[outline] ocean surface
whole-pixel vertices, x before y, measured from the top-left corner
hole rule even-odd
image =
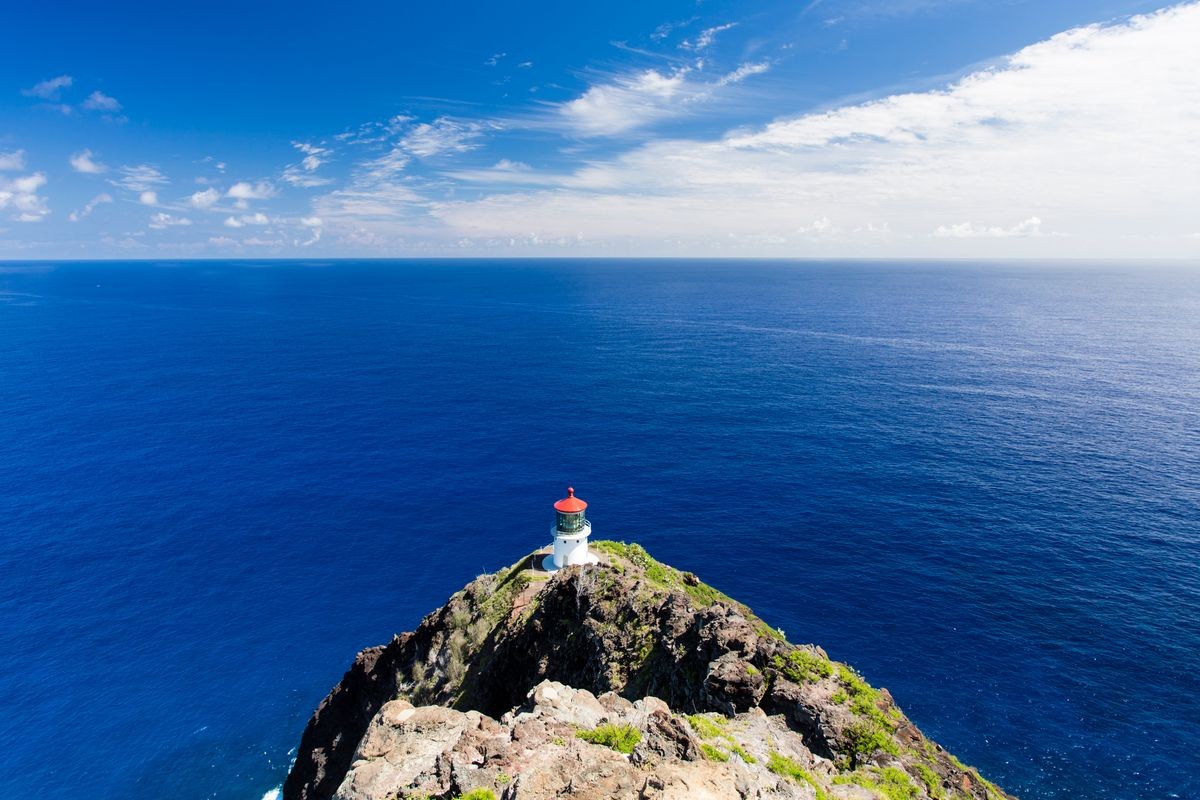
[[[795,642],[815,642],[886,688],[927,734],[1024,800],[1200,798],[1200,267],[1094,264],[725,262],[224,262],[0,264],[0,797],[10,800],[115,800],[119,798],[258,800],[282,782],[308,716],[359,650],[410,628],[473,576],[506,565],[547,541],[553,503],[570,482],[589,503],[596,537],[632,540],[750,605]]]

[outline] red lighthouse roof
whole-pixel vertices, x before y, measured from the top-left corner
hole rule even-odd
[[[556,511],[563,513],[576,513],[584,511],[587,507],[587,503],[579,498],[575,497],[573,487],[568,487],[567,492],[567,497],[560,500],[553,505]]]

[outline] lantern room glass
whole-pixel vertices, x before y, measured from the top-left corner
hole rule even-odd
[[[586,521],[583,511],[571,513],[557,512],[557,530],[566,533],[575,533],[582,530]]]

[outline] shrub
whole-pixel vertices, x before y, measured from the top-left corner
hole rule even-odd
[[[729,754],[719,748],[707,743],[701,743],[700,748],[704,756],[708,760],[718,762],[727,762],[729,759]]]
[[[624,754],[630,754],[641,740],[641,735],[639,731],[631,726],[607,723],[601,725],[590,731],[586,730],[577,731],[575,736],[588,742],[605,746]]]
[[[772,660],[772,666],[779,670],[785,677],[797,683],[814,682],[833,674],[833,666],[828,660],[809,650],[802,648],[797,648],[784,655],[776,655]]]
[[[887,731],[874,721],[868,720],[858,720],[847,727],[845,734],[847,743],[851,753],[853,764],[857,764],[861,756],[869,755],[879,750],[893,754],[898,754],[898,748]]]

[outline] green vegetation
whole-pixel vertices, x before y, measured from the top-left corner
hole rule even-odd
[[[804,648],[797,648],[786,654],[774,656],[771,662],[771,666],[778,670],[788,679],[796,683],[815,682],[833,674],[833,666],[831,662],[814,652]]]
[[[698,581],[694,585],[684,578],[684,573],[656,560],[639,544],[604,540],[591,543],[592,549],[626,560],[643,570],[646,579],[652,584],[662,588],[682,590],[688,594],[699,608],[704,608],[718,601],[728,602],[741,610],[751,619],[757,619],[749,609],[713,587]]]
[[[860,772],[837,776],[832,780],[837,784],[854,784],[876,792],[888,800],[913,800],[919,796],[919,791],[904,771],[895,767],[887,767],[872,775]]]
[[[507,773],[501,772],[497,774],[495,779],[495,783],[500,786],[504,786],[511,782],[512,778]]]
[[[899,749],[888,732],[872,721],[866,720],[859,720],[848,726],[846,730],[846,739],[852,755],[852,765],[857,765],[860,757],[869,755],[880,750],[893,754],[898,754]]]
[[[806,783],[814,789],[817,800],[829,800],[829,795],[801,765],[792,759],[772,751],[766,767],[772,772],[796,783]]]
[[[831,694],[831,701],[836,704],[843,704],[847,702],[848,698],[848,694],[840,689]]]
[[[942,800],[944,793],[940,780],[936,773],[928,766],[919,762],[913,765],[919,774],[923,782],[926,786],[929,796],[935,800]]]
[[[484,788],[477,788],[459,796],[456,800],[496,800],[496,795],[492,790]]]
[[[592,730],[581,730],[576,732],[576,736],[588,742],[605,746],[624,754],[630,754],[641,740],[641,733],[630,725],[617,725],[610,723],[605,723]]]
[[[729,754],[717,747],[708,743],[701,743],[700,748],[705,758],[710,761],[721,762],[727,762],[729,759]]]
[[[746,764],[753,764],[757,763],[757,759],[743,748],[739,743],[732,742],[729,747],[730,752],[739,756]]]
[[[872,687],[857,673],[846,665],[840,663],[837,667],[837,680],[843,689],[832,698],[837,702],[845,702],[836,695],[842,694],[849,700],[851,709],[862,718],[849,726],[847,730],[847,740],[852,756],[852,762],[855,766],[861,757],[879,750],[894,754],[898,753],[898,747],[890,735],[895,726],[894,720],[899,714],[894,716],[884,712],[880,707],[883,697],[881,693]]]
[[[703,738],[715,738],[724,735],[724,729],[728,721],[723,718],[712,717],[699,714],[685,716],[693,729]]]

